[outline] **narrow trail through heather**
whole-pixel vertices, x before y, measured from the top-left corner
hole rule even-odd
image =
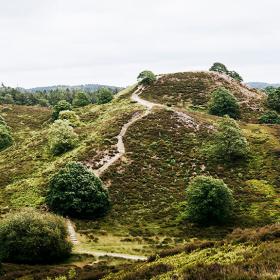
[[[141,114],[134,115],[126,124],[124,124],[117,138],[118,139],[117,146],[117,153],[112,157],[108,160],[98,169],[92,171],[96,174],[94,175],[100,176],[104,172],[119,159],[125,154],[125,146],[123,140],[128,128],[137,121],[148,115],[152,110],[155,107],[163,108],[167,108],[177,114],[179,117],[184,118],[185,121],[188,122],[192,121],[190,117],[187,114],[177,111],[166,106],[158,103],[154,103],[143,99],[140,96],[144,88],[143,86],[139,86],[133,93],[131,97],[131,100],[145,107],[146,107],[146,111]],[[143,261],[147,260],[146,256],[131,255],[127,254],[116,253],[106,252],[91,250],[80,250],[76,252],[79,253],[87,254],[99,257],[105,256],[128,259],[130,260]],[[75,230],[71,221],[67,219],[67,228],[69,237],[72,243],[75,245],[79,243]]]

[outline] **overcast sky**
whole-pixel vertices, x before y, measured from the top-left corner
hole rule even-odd
[[[33,87],[41,85],[99,83],[123,86],[133,83],[141,70],[148,69],[158,73],[194,70],[207,70],[214,61],[224,62],[229,68],[237,71],[248,81],[280,82],[280,0],[274,0],[140,0],[13,0],[0,0],[0,82],[13,86]]]

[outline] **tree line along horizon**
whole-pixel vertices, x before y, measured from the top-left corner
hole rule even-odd
[[[109,191],[101,180],[87,167],[81,163],[71,161],[51,176],[48,186],[45,202],[52,213],[42,213],[36,210],[24,210],[18,213],[11,213],[0,222],[0,260],[23,263],[48,263],[64,259],[70,256],[72,246],[67,238],[67,229],[59,216],[66,216],[84,219],[93,219],[104,216],[110,210],[111,204]],[[237,100],[231,92],[224,88],[218,88],[212,92],[211,98],[208,104],[208,113],[222,118],[218,120],[214,140],[210,141],[204,151],[206,157],[211,161],[217,161],[230,163],[248,159],[250,152],[250,146],[236,120],[240,117],[240,107]],[[186,185],[186,196],[184,209],[180,215],[184,219],[199,226],[222,225],[230,222],[233,217],[234,199],[230,186],[226,185],[223,180],[209,176],[200,175],[189,179]],[[48,141],[49,150],[56,158],[78,146],[79,138],[74,129],[82,124],[73,108],[72,104],[63,99],[53,106],[52,122],[49,126]],[[8,149],[14,144],[11,130],[3,117],[0,117],[0,151]],[[269,94],[267,103],[269,108],[273,109],[277,116],[280,111],[280,91],[276,90]],[[156,80],[156,76],[150,71],[146,70],[137,75],[138,83],[144,85],[152,85]],[[83,94],[79,95],[80,105],[85,106]],[[108,98],[106,92],[103,104],[110,102],[112,98]],[[226,70],[218,65],[218,71]],[[270,121],[270,115],[263,123]],[[51,243],[57,246],[49,248]],[[270,94],[274,101],[269,99]],[[31,225],[28,229],[26,225]]]

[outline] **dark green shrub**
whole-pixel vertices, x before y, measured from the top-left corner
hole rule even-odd
[[[228,69],[227,68],[224,64],[217,62],[213,64],[209,70],[210,71],[212,71],[226,74],[228,73]]]
[[[277,88],[277,89],[268,93],[267,99],[267,103],[268,107],[272,109],[273,110],[278,111],[276,112],[280,113],[280,88]]]
[[[235,80],[239,82],[242,82],[243,80],[243,79],[240,75],[240,74],[235,71],[228,71],[228,75]]]
[[[148,85],[149,85],[155,82],[156,81],[156,77],[154,73],[151,71],[145,70],[143,71],[138,75],[137,79],[139,83],[139,84]]]
[[[0,124],[0,151],[1,151],[9,147],[13,144],[13,139],[10,130],[6,125]]]
[[[57,216],[50,214],[44,214],[31,210],[25,210],[25,211],[7,216],[7,217],[0,222],[0,255],[3,259],[5,261],[21,263],[49,263],[58,261],[69,257],[72,248],[71,243],[67,241],[67,232],[64,220]]]
[[[224,223],[230,218],[233,204],[233,199],[231,191],[223,181],[219,179],[214,179],[213,177],[201,176],[197,176],[190,182],[187,188],[186,193],[186,211],[187,217],[190,221],[204,225],[215,224],[220,223]]]
[[[280,116],[276,113],[278,112],[272,111],[268,111],[264,113],[259,119],[259,123],[268,124],[280,124]]]
[[[56,120],[52,125],[49,130],[48,139],[50,150],[54,155],[60,155],[68,151],[73,149],[77,145],[78,141],[78,137],[73,128],[67,120]]]
[[[212,93],[211,99],[208,105],[208,110],[210,114],[220,116],[228,115],[233,118],[238,118],[240,115],[240,108],[238,103],[236,99],[227,89],[223,88],[219,88]]]
[[[89,217],[96,217],[104,214],[108,209],[110,204],[108,192],[104,187],[100,179],[93,174],[90,170],[80,163],[70,162],[56,174],[52,178],[49,184],[49,190],[46,199],[47,203],[51,209],[60,214],[80,217],[84,218]]]
[[[60,112],[63,111],[68,110],[72,110],[72,107],[70,103],[69,104],[66,100],[62,100],[60,101],[53,107],[53,111],[52,116],[53,120],[54,120],[58,119],[59,115]]]
[[[223,161],[232,161],[237,159],[246,158],[249,152],[249,148],[248,143],[237,123],[237,122],[227,116],[218,122],[218,132],[216,133],[214,142],[209,151],[210,156],[216,159],[220,159]]]
[[[86,93],[84,92],[77,92],[74,97],[73,101],[73,105],[76,107],[82,107],[90,104],[90,100]]]
[[[111,90],[105,87],[102,88],[101,88],[97,91],[96,98],[97,100],[97,104],[105,104],[111,102],[113,98],[113,94]]]

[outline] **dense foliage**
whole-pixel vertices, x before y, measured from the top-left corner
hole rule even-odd
[[[233,118],[238,118],[240,115],[240,108],[238,103],[236,99],[227,89],[223,88],[219,88],[212,93],[212,96],[210,101],[208,105],[208,109],[209,113],[214,115],[221,116],[228,115]]]
[[[248,143],[237,123],[237,122],[227,116],[218,122],[218,132],[216,133],[214,143],[210,150],[211,150],[210,154],[215,158],[220,159],[224,161],[231,161],[247,157],[249,152],[249,148]]]
[[[72,105],[68,102],[66,100],[62,100],[60,101],[53,107],[53,111],[52,116],[53,120],[54,120],[58,119],[59,115],[60,112],[63,111],[68,110],[72,110]]]
[[[87,94],[83,92],[77,92],[74,97],[73,102],[73,106],[78,107],[82,107],[90,104],[91,103],[89,98]]]
[[[83,218],[87,217],[90,218],[102,215],[108,210],[110,204],[108,192],[104,187],[100,179],[93,174],[90,170],[80,163],[70,162],[56,174],[52,178],[49,184],[49,191],[46,200],[50,208],[56,212],[65,215],[75,216]]]
[[[67,233],[64,220],[55,215],[45,214],[29,210],[27,210],[22,212],[10,215],[0,222],[0,255],[5,261],[23,263],[49,263],[64,259],[70,256],[71,249],[71,245],[67,240]]]
[[[72,149],[77,145],[78,137],[76,133],[74,132],[73,128],[67,120],[56,120],[51,126],[49,130],[48,139],[50,150],[54,155],[60,155]]]
[[[224,64],[217,62],[210,67],[209,71],[219,72],[220,73],[225,74],[229,76],[235,80],[242,83],[243,79],[237,72],[232,70],[228,70],[226,66]]]
[[[105,104],[110,102],[113,98],[113,94],[111,90],[107,88],[100,88],[97,92],[96,98],[97,100],[97,104]]]
[[[232,209],[233,203],[233,199],[231,191],[227,186],[222,180],[211,178],[213,177],[201,176],[197,176],[192,180],[187,188],[186,193],[186,197],[187,207],[186,205],[187,216],[190,221],[204,225],[209,224],[223,223],[227,221],[230,217]]]
[[[137,79],[139,83],[139,84],[148,85],[149,85],[155,82],[156,81],[156,77],[154,73],[151,71],[145,70],[143,71],[138,75]]]
[[[0,115],[0,151],[1,151],[9,147],[13,144],[13,138],[11,134],[10,128],[7,125],[4,118]]]
[[[278,112],[279,114],[280,112],[280,88],[277,88],[277,89],[268,93],[267,102],[268,107]]]
[[[67,110],[63,110],[65,111],[60,111],[59,115],[59,119],[68,121],[72,127],[77,127],[80,123],[80,119],[78,115],[73,111]]]
[[[279,114],[276,113],[278,112],[272,111],[268,111],[261,115],[261,117],[259,119],[259,123],[270,124],[280,124],[280,118]]]

